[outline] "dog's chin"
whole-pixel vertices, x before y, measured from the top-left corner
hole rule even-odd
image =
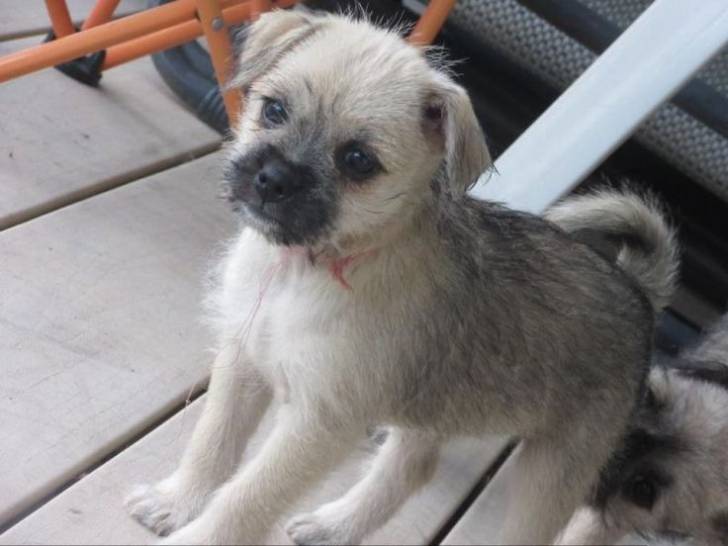
[[[319,240],[318,234],[308,232],[295,225],[295,221],[291,222],[272,206],[268,205],[262,206],[241,201],[236,204],[236,208],[240,213],[244,223],[262,235],[272,244],[282,246],[314,246]]]

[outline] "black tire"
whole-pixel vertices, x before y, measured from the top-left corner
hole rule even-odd
[[[224,104],[214,74],[214,70],[209,55],[197,40],[183,45],[153,54],[152,59],[157,70],[165,82],[172,90],[202,121],[215,130],[222,134],[226,134],[230,130]],[[147,0],[147,7],[156,7],[169,2],[171,0]]]

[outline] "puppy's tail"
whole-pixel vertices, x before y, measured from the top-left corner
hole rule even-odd
[[[601,189],[587,194],[567,198],[544,213],[546,218],[571,234],[597,234],[605,236],[610,242],[618,241],[620,245],[616,250],[615,262],[625,271],[633,276],[644,289],[656,311],[663,309],[669,302],[676,288],[679,263],[679,250],[674,230],[668,224],[665,213],[659,201],[651,194],[639,195],[628,190]]]

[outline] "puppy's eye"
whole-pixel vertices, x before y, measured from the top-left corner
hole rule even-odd
[[[369,157],[367,153],[357,148],[353,148],[346,152],[344,159],[347,168],[356,173],[364,175],[368,174],[374,170],[375,164],[373,160]]]
[[[287,113],[281,101],[274,99],[266,98],[263,106],[262,113],[264,121],[269,125],[272,126],[283,124],[287,119]]]
[[[658,490],[655,484],[646,476],[638,474],[625,484],[623,492],[624,496],[630,501],[636,505],[647,510],[651,510],[657,499]]]
[[[341,148],[337,154],[336,158],[338,167],[348,176],[358,180],[362,180],[370,177],[377,173],[382,168],[376,157],[362,146],[353,142]]]

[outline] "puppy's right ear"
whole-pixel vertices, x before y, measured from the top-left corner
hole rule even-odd
[[[244,30],[240,38],[242,43],[240,47],[241,51],[236,72],[227,87],[231,88],[238,87],[245,91],[254,82],[270,70],[286,52],[315,31],[315,16],[303,11],[276,10],[262,14],[260,18]]]
[[[426,133],[435,137],[443,148],[445,161],[446,190],[455,196],[463,195],[476,181],[478,177],[490,166],[491,160],[484,136],[466,91],[443,73],[433,72],[433,88],[425,103],[424,116]]]

